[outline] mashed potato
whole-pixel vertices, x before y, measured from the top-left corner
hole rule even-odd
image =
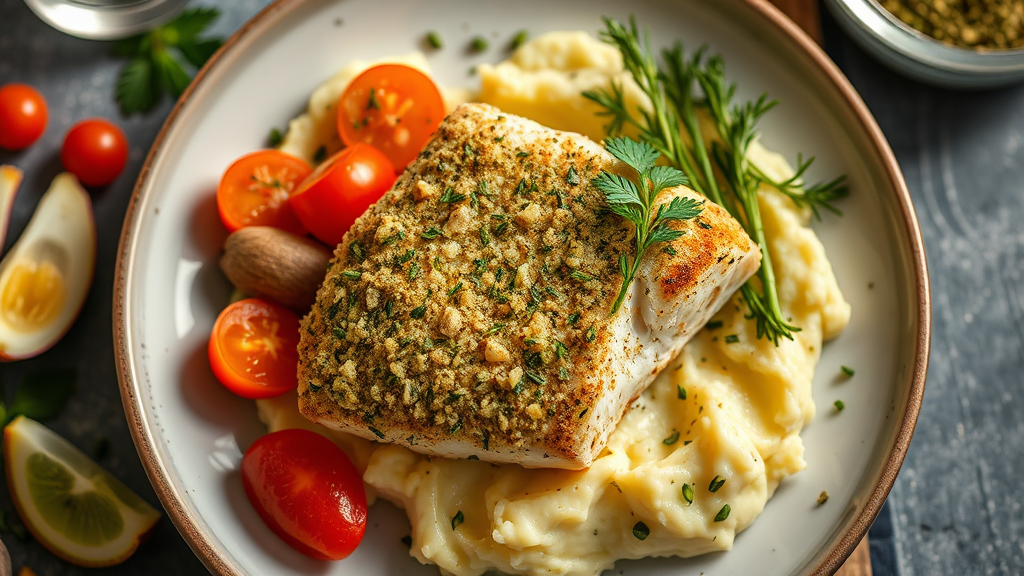
[[[702,330],[627,412],[593,467],[583,471],[531,470],[516,466],[430,458],[397,446],[373,443],[320,428],[299,416],[294,394],[258,402],[260,415],[271,431],[298,426],[328,435],[343,447],[362,471],[369,491],[406,509],[412,526],[412,554],[422,562],[437,564],[444,573],[471,576],[493,569],[512,574],[592,575],[612,566],[616,559],[652,556],[688,556],[731,548],[735,534],[756,519],[781,480],[805,467],[800,431],[815,414],[810,385],[823,340],[836,336],[849,321],[850,309],[838,287],[822,245],[808,225],[809,215],[782,195],[764,188],[759,197],[766,234],[770,241],[784,316],[801,328],[794,341],[782,340],[778,347],[756,337],[755,324],[743,318],[746,308],[737,297],[714,317],[715,327]],[[507,63],[481,69],[481,100],[556,128],[578,131],[598,140],[603,137],[602,119],[594,116],[595,106],[581,97],[580,91],[606,85],[611,78],[623,83],[629,99],[642,103],[642,95],[623,72],[619,53],[582,32],[546,34],[521,47]],[[313,101],[310,114],[294,121],[284,146],[287,150],[314,151],[333,131],[333,120],[317,120]],[[754,145],[751,159],[767,174],[781,180],[793,172],[781,157]],[[314,101],[329,88],[337,99],[341,74],[314,94]],[[709,490],[714,479],[725,480],[716,491]],[[453,529],[453,517],[460,513],[464,521]],[[732,512],[717,522],[727,504]],[[683,497],[688,484],[693,502]],[[727,344],[726,335],[739,339]]]

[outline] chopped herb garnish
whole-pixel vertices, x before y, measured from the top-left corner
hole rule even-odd
[[[589,281],[595,278],[591,275],[586,273],[578,270],[573,270],[570,274],[570,278],[580,281]]]
[[[570,315],[567,320],[570,325],[575,325],[579,320],[581,316],[582,315],[578,312],[577,312]]]
[[[443,48],[443,42],[441,37],[436,31],[431,31],[426,34],[425,40],[431,47],[435,49],[439,49]]]
[[[596,339],[596,331],[594,327],[590,327],[585,333],[585,337],[588,342],[594,342]]]
[[[486,39],[481,36],[475,36],[471,41],[470,48],[475,52],[482,52],[488,49],[489,43]]]
[[[349,254],[352,260],[359,263],[363,262],[366,258],[366,254],[365,250],[362,246],[359,241],[353,241],[349,246]]]
[[[583,418],[588,411],[590,409],[586,408],[580,412],[580,413],[578,417],[581,418]]]
[[[451,523],[452,529],[454,530],[460,525],[464,522],[464,517],[463,513],[460,509],[452,518]]]
[[[366,108],[366,110],[380,110],[380,105],[377,100],[376,89],[372,88],[370,91]]]
[[[694,494],[693,490],[692,485],[688,483],[684,483],[682,487],[682,496],[684,500],[688,505],[692,504],[694,498]]]
[[[346,335],[346,330],[340,327],[333,327],[332,332],[335,338],[339,340],[344,340]]]
[[[731,507],[726,503],[718,513],[714,519],[714,522],[720,522],[726,520],[729,516],[731,511]]]
[[[434,227],[431,227],[425,231],[421,234],[421,238],[427,240],[431,240],[436,238],[441,235],[441,231]]]
[[[829,493],[826,491],[822,491],[819,495],[817,499],[817,504],[821,505],[825,504],[828,501],[829,497]]]
[[[558,291],[554,288],[549,286],[545,288],[545,292],[550,295],[556,298],[561,298],[563,295]]]
[[[410,317],[414,319],[422,319],[425,315],[427,304],[425,301],[424,303],[410,311]]]
[[[273,148],[275,148],[281,144],[283,140],[283,135],[279,129],[274,126],[270,131],[268,137],[268,145]]]
[[[524,158],[529,156],[529,153],[524,151],[520,151],[516,153],[517,158]],[[520,181],[520,186],[522,186],[525,190],[525,179],[524,179]]]
[[[447,296],[450,299],[456,295],[463,287],[463,282],[460,280],[448,291]]]
[[[713,493],[718,491],[724,484],[727,481],[719,475],[716,475],[711,481],[709,485],[709,491]]]
[[[841,400],[836,400],[834,403],[837,412],[842,412],[845,408],[845,403]]]
[[[500,236],[504,234],[507,230],[509,226],[509,221],[502,221],[495,227],[494,232],[495,235]]]
[[[447,187],[440,198],[439,197],[439,202],[444,203],[457,203],[465,200],[468,196],[461,194],[456,194],[452,187]]]
[[[459,420],[454,424],[452,425],[449,431],[450,434],[453,435],[457,433],[462,427],[462,422],[463,421]]]
[[[410,266],[408,272],[408,276],[411,281],[418,277],[420,271],[420,267],[417,263],[413,262]]]
[[[566,176],[566,183],[571,186],[575,186],[580,183],[580,179],[577,171],[574,165],[571,164]]]
[[[534,382],[541,385],[545,385],[547,383],[545,378],[541,375],[531,370],[526,370],[525,373],[528,378]]]
[[[648,537],[650,533],[650,529],[644,522],[640,521],[635,524],[632,530],[634,537],[642,541]]]
[[[346,270],[341,273],[343,277],[349,280],[359,280],[362,274],[359,270]]]
[[[682,400],[686,400],[687,398],[687,392],[685,388],[680,384],[681,385],[677,385],[677,393],[678,399]]]
[[[385,437],[384,433],[377,429],[377,428],[371,426],[369,427],[368,427],[371,432],[380,439],[384,439]]]
[[[504,323],[495,323],[487,330],[486,335],[490,335],[494,334],[503,329],[507,325]]]
[[[663,445],[672,445],[678,441],[680,434],[678,430],[674,430],[672,434],[668,437],[663,440]]]
[[[487,228],[486,224],[481,227],[479,232],[480,236],[481,243],[483,247],[487,247],[490,242],[490,235]]]
[[[697,225],[703,229],[711,229],[710,225],[703,221],[699,221]]]
[[[670,245],[666,245],[666,246],[662,248],[662,252],[663,252],[672,256],[675,256],[679,253]]]
[[[717,321],[712,321],[707,323],[705,327],[709,330],[713,330],[721,328],[724,324],[723,321],[719,321],[715,320]]]
[[[313,162],[317,164],[321,163],[325,160],[327,156],[327,152],[326,147],[322,145],[315,152],[313,158]]]
[[[731,334],[726,336],[725,335],[724,341],[729,344],[739,343],[739,336],[735,334]]]
[[[855,373],[854,369],[851,368],[847,366],[843,365],[840,369],[843,374],[847,377],[853,377]]]
[[[562,381],[566,381],[570,379],[570,374],[568,370],[565,366],[560,366],[558,374],[558,379]]]
[[[560,359],[568,357],[568,350],[566,346],[561,342],[556,340],[554,345],[556,357]]]
[[[516,50],[525,43],[528,38],[528,32],[525,30],[519,30],[513,37],[511,41],[509,46],[511,50]]]

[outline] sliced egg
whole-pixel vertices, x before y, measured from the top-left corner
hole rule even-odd
[[[0,165],[0,253],[4,243],[15,197],[22,179],[23,174],[21,170],[9,165]]]
[[[57,176],[42,198],[25,231],[0,264],[0,360],[8,361],[28,358],[39,354],[53,346],[71,326],[85,301],[93,277],[96,251],[96,231],[90,197],[74,176],[64,173]]]

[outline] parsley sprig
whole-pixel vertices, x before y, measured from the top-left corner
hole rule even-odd
[[[650,108],[631,109],[626,103],[622,86],[614,82],[609,88],[585,92],[584,96],[605,108],[601,114],[609,118],[608,134],[615,137],[627,126],[637,129],[641,140],[663,155],[687,176],[691,187],[725,209],[742,224],[750,237],[758,244],[762,254],[762,263],[755,281],[748,281],[741,290],[749,308],[748,318],[756,320],[758,337],[767,338],[777,345],[780,337],[792,339],[792,334],[800,330],[785,320],[779,303],[768,243],[764,233],[756,191],[763,182],[777,189],[800,206],[809,208],[820,217],[820,208],[839,213],[833,203],[847,194],[843,176],[824,183],[804,186],[804,176],[813,161],[799,158],[796,175],[782,182],[774,182],[746,159],[750,145],[756,137],[758,120],[777,103],[762,95],[758,100],[737,104],[733,103],[736,86],[726,82],[723,62],[720,56],[706,56],[704,47],[687,59],[680,44],[662,51],[660,64],[656,61],[646,36],[642,40],[634,19],[628,28],[614,19],[605,17],[602,38],[621,52],[625,67],[650,103]],[[714,134],[704,134],[698,114],[699,107],[706,111],[714,124]],[[703,94],[703,99],[695,99],[695,92]]]
[[[683,232],[669,227],[669,222],[693,219],[702,212],[701,202],[688,198],[675,197],[669,203],[660,203],[654,211],[654,204],[657,197],[663,190],[686,184],[688,179],[679,169],[655,164],[661,154],[649,144],[623,137],[606,140],[606,147],[610,154],[636,171],[638,184],[618,174],[604,171],[593,180],[594,185],[604,193],[606,203],[611,211],[635,225],[635,252],[631,260],[625,253],[619,254],[618,265],[624,281],[611,310],[613,314],[618,311],[634,279],[643,255],[648,248],[655,244],[672,241],[682,236]]]
[[[202,34],[220,14],[216,8],[197,8],[184,11],[173,20],[147,33],[118,41],[114,46],[115,55],[131,58],[121,71],[116,88],[116,97],[125,115],[148,111],[158,104],[166,93],[177,99],[191,83],[192,76],[186,68],[186,64],[198,70],[220,47],[223,41],[219,38],[201,38]]]

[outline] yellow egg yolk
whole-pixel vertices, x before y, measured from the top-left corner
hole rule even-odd
[[[66,302],[67,288],[63,273],[52,263],[45,260],[41,262],[23,261],[13,265],[0,292],[0,317],[13,329],[24,332],[28,332],[46,327],[58,318]]]

